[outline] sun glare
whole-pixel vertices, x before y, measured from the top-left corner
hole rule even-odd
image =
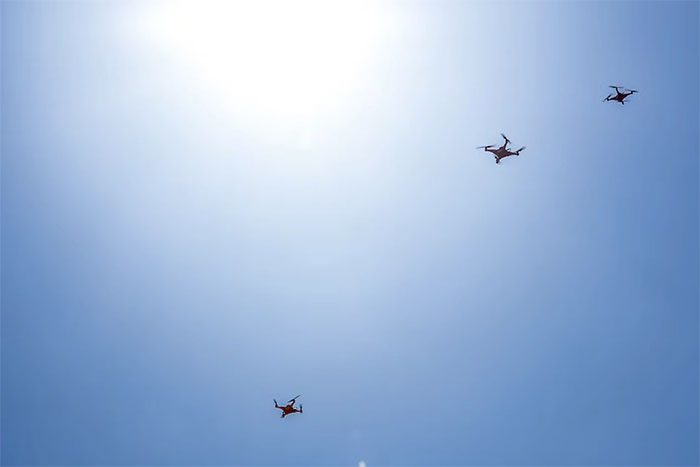
[[[143,18],[144,31],[154,44],[181,60],[221,98],[226,99],[235,112],[255,112],[283,118],[323,115],[342,105],[369,75],[369,67],[377,59],[382,40],[390,25],[385,7],[375,3],[359,1],[267,1],[219,1],[159,3],[150,5]]]

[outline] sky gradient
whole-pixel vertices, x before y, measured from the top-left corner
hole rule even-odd
[[[263,27],[270,20],[290,29],[270,42],[252,26],[248,37],[182,32],[175,45],[143,18],[167,14],[168,4],[128,2],[15,2],[2,2],[2,465],[358,465],[608,465],[697,465],[699,461],[698,257],[699,7],[697,2],[386,2],[356,14],[318,15],[310,26],[335,37],[310,36],[307,56],[293,37],[302,30],[272,7],[252,18],[204,3],[208,16]],[[500,143],[499,131],[527,150],[498,164],[474,146]],[[301,393],[305,413],[280,420],[271,399],[284,400]],[[602,101],[612,83],[640,90],[627,105]],[[295,46],[275,56],[287,39]]]

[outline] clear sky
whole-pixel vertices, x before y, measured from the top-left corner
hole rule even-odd
[[[577,2],[209,3],[2,1],[2,463],[8,465],[358,465],[620,465],[698,465],[698,209],[699,55],[698,2]],[[500,142],[499,131],[527,150],[498,164],[475,146]],[[300,394],[305,413],[281,420],[271,402]],[[626,105],[602,101],[612,83],[640,90]]]

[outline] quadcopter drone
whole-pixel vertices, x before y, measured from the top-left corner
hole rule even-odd
[[[282,410],[281,418],[285,418],[288,415],[295,413],[303,413],[303,408],[301,404],[298,409],[294,407],[295,403],[296,403],[296,399],[300,397],[300,394],[288,401],[287,405],[283,406],[278,405],[277,400],[273,399],[275,406],[275,408]]]
[[[625,103],[625,99],[638,91],[629,89],[625,90],[625,88],[618,86],[612,86],[612,85],[608,87],[615,89],[615,94],[609,94],[602,102],[612,101],[616,101],[624,105]]]
[[[514,151],[508,148],[508,146],[511,142],[502,132],[501,135],[504,139],[503,145],[499,147],[496,147],[493,145],[480,146],[476,149],[483,149],[488,152],[491,152],[494,156],[497,164],[501,162],[499,161],[505,157],[514,156],[512,155],[519,156],[520,152],[526,148],[524,146]]]

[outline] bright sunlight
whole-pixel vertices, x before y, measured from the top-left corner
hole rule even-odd
[[[158,46],[179,60],[206,83],[219,99],[226,99],[234,111],[287,119],[310,117],[335,112],[368,77],[371,64],[378,59],[383,40],[392,26],[385,6],[362,1],[344,2],[303,1],[291,2],[270,0],[257,2],[180,2],[148,4],[140,22],[143,32]]]

